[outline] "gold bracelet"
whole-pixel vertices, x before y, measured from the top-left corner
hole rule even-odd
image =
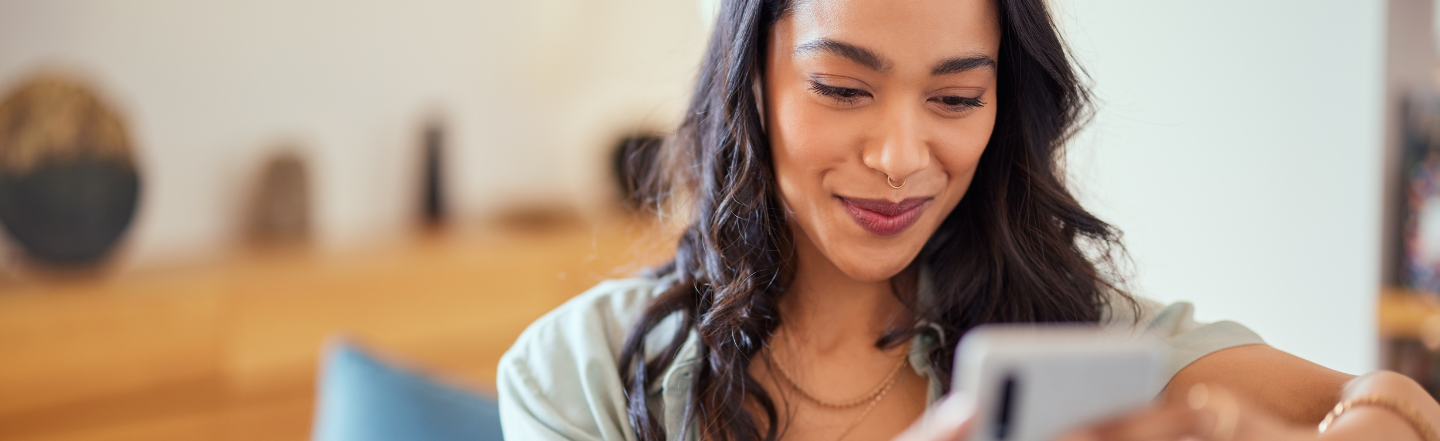
[[[1400,416],[1408,422],[1412,428],[1418,432],[1424,441],[1440,441],[1440,437],[1432,429],[1428,422],[1413,408],[1388,398],[1373,395],[1355,399],[1347,400],[1337,404],[1326,416],[1319,426],[1319,432],[1324,433],[1340,415],[1352,408],[1360,406],[1372,405],[1384,408]]]

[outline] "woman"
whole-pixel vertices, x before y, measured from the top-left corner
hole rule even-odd
[[[995,322],[1106,322],[1162,333],[1172,347],[1171,380],[1155,407],[1074,432],[1067,438],[1092,440],[1211,439],[1431,439],[1440,408],[1416,383],[1394,373],[1344,375],[1275,350],[1237,323],[1194,323],[1188,304],[1162,306],[1121,293],[1108,263],[1119,234],[1079,206],[1062,182],[1059,149],[1086,111],[1087,99],[1041,0],[726,0],[686,118],[661,157],[670,175],[654,181],[653,195],[688,224],[673,261],[650,276],[601,284],[531,325],[499,364],[499,387],[503,425],[509,439],[962,440],[970,425],[965,397],[940,398],[947,392],[955,340],[972,326]],[[1350,404],[1323,435],[1315,427],[1338,402]]]

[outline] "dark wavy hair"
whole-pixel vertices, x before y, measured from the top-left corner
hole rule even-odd
[[[673,261],[655,271],[680,280],[648,304],[625,341],[620,360],[630,423],[640,440],[665,440],[665,426],[646,392],[673,362],[691,330],[697,334],[700,360],[687,401],[664,406],[685,406],[685,431],[698,430],[705,440],[775,440],[779,435],[776,402],[747,371],[782,320],[778,304],[785,291],[794,248],[772,169],[772,155],[753,88],[764,69],[765,49],[773,25],[790,10],[789,0],[725,0],[685,118],[663,149],[648,183],[649,201],[672,210],[686,225]],[[1081,208],[1062,180],[1062,147],[1088,114],[1089,96],[1068,56],[1043,0],[997,0],[1001,30],[995,127],[967,194],[928,241],[913,265],[929,269],[936,295],[923,299],[895,290],[911,309],[914,322],[897,325],[875,344],[882,348],[900,345],[922,329],[920,321],[937,324],[948,339],[929,355],[930,367],[948,386],[955,339],[979,324],[1002,322],[1096,322],[1112,293],[1134,304],[1118,287],[1113,255],[1121,253],[1119,232]],[[678,318],[679,325],[664,348],[646,348],[647,339],[660,323]]]

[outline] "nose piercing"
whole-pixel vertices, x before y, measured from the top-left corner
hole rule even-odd
[[[895,189],[897,189],[901,188],[905,185],[905,181],[901,180],[903,181],[898,185],[895,184],[890,176],[887,175],[887,182],[889,186]]]

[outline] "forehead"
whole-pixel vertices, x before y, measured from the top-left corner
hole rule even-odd
[[[925,63],[963,53],[985,54],[998,59],[1000,36],[999,17],[994,0],[806,0],[798,2],[786,17],[795,45],[824,38],[866,47],[903,65],[908,61]]]

